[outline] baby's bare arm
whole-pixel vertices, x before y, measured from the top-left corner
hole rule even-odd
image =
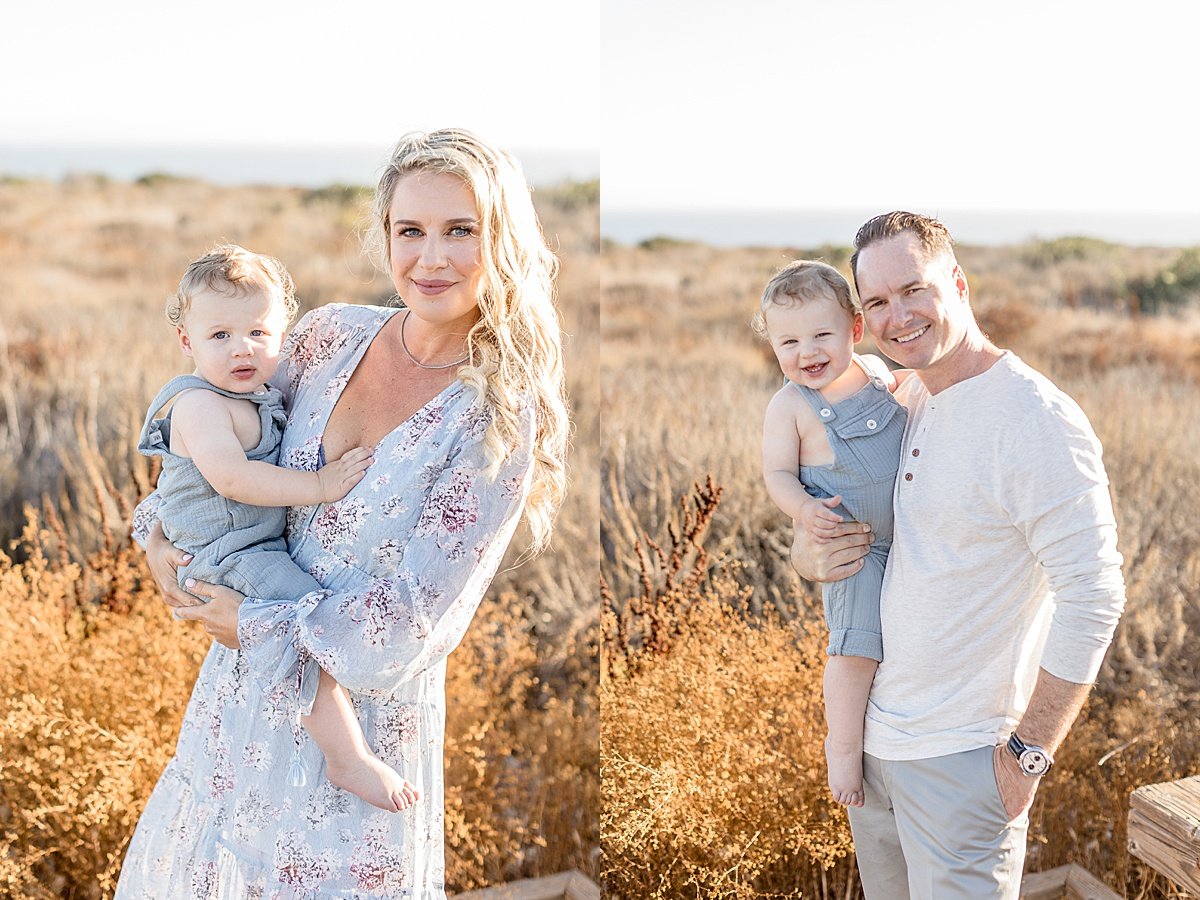
[[[784,389],[776,394],[769,405],[765,415],[763,441],[763,464],[764,478],[769,496],[782,511],[809,530],[815,530],[821,522],[838,523],[842,518],[831,511],[828,505],[808,494],[798,476],[801,442],[798,414],[804,411],[797,407],[795,392]]]
[[[294,470],[248,459],[236,432],[232,413],[226,398],[208,391],[185,392],[176,402],[171,417],[175,437],[181,440],[180,451],[189,455],[211,487],[223,496],[239,502],[260,506],[302,506],[339,500],[362,478],[373,457],[373,451],[357,447],[317,472]]]

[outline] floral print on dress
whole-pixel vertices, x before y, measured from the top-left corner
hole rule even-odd
[[[440,479],[430,490],[429,498],[416,525],[418,534],[436,536],[438,545],[443,551],[447,560],[456,561],[462,558],[465,534],[468,528],[476,523],[478,518],[478,497],[473,493],[474,483],[467,473],[455,472],[448,478]]]
[[[378,547],[372,548],[371,555],[378,569],[388,572],[395,572],[403,560],[404,543],[396,539],[389,537]]]
[[[356,880],[356,887],[360,890],[369,892],[369,896],[394,896],[396,892],[404,890],[410,886],[409,870],[411,866],[406,859],[405,848],[390,845],[387,823],[377,817],[365,830],[363,841],[356,846],[351,856],[350,871]]]
[[[242,767],[264,772],[269,770],[272,760],[268,742],[264,741],[255,741],[247,744],[243,752],[242,759]]]
[[[303,444],[292,446],[281,452],[280,465],[289,468],[315,472],[320,466],[321,435],[308,438]]]
[[[289,829],[280,832],[273,863],[280,883],[303,889],[315,897],[316,893],[331,876],[336,864],[336,855],[332,849],[318,850],[305,841],[300,830]]]
[[[312,528],[314,535],[324,548],[331,551],[341,545],[350,545],[356,542],[364,520],[371,509],[361,497],[352,500],[348,497],[336,503],[325,505],[317,515]]]
[[[239,652],[214,644],[199,673],[173,758],[148,802],[128,851],[116,900],[210,896],[221,900],[374,897],[434,900],[444,897],[442,782],[445,656],[459,644],[512,535],[528,488],[533,418],[527,413],[522,422],[527,442],[489,478],[481,439],[490,419],[467,387],[456,381],[380,442],[365,478],[339,503],[296,508],[288,514],[288,546],[294,560],[326,589],[281,602],[248,598],[239,610]],[[290,416],[281,447],[283,465],[313,471],[328,419],[366,347],[397,310],[331,304],[307,314],[289,338],[275,384],[283,390]],[[420,789],[421,799],[404,814],[385,814],[327,782],[319,752],[296,723],[302,685],[320,666],[348,690],[369,745]],[[136,522],[143,539],[153,525],[157,499],[153,494],[139,509]],[[286,774],[295,760],[305,772],[305,786],[292,787]]]
[[[415,705],[394,705],[386,708],[379,720],[377,753],[384,761],[394,765],[407,755],[405,751],[406,745],[413,745],[419,734],[417,709]]]
[[[338,788],[326,779],[308,796],[301,813],[311,829],[319,830],[329,827],[335,819],[342,818],[350,814],[352,807],[352,795]]]
[[[248,841],[278,818],[279,812],[268,801],[263,791],[256,787],[251,787],[236,803],[234,813],[234,835],[237,840]]]
[[[378,581],[362,594],[345,599],[339,607],[339,612],[351,621],[363,626],[359,631],[363,643],[370,646],[381,646],[394,639],[409,637],[420,639],[419,627],[409,606],[405,604],[395,590],[395,581],[388,579]],[[397,626],[402,626],[405,633],[396,634]]]
[[[286,396],[294,396],[302,386],[312,381],[323,368],[334,360],[350,341],[357,337],[362,338],[363,325],[351,325],[347,328],[339,327],[339,310],[330,308],[331,317],[323,323],[320,317],[305,317],[287,337],[280,353],[287,361],[287,386],[281,386]]]
[[[394,462],[402,462],[416,457],[424,435],[443,423],[444,409],[441,405],[428,405],[414,414],[406,425],[403,436],[395,443],[390,454],[390,459]]]

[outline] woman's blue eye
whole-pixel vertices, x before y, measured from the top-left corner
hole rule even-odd
[[[450,230],[452,235],[458,237],[470,237],[473,233],[470,227],[466,226],[456,226]]]

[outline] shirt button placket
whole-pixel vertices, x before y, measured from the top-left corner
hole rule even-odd
[[[914,480],[914,473],[910,470],[905,472],[903,481],[910,482]],[[914,459],[920,456],[920,452],[919,448],[913,448],[911,451],[911,455]],[[910,467],[914,464],[910,463]]]

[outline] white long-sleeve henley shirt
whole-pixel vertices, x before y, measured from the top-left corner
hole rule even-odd
[[[1014,727],[1027,705],[1040,666],[1057,677],[1082,684],[1094,681],[1126,600],[1115,523],[1099,442],[1083,412],[1068,396],[1010,352],[986,371],[931,396],[917,376],[908,378],[895,395],[910,411],[895,495],[896,530],[884,582],[881,607],[884,657],[875,678],[867,711],[865,750],[880,759],[931,758],[991,744]]]

